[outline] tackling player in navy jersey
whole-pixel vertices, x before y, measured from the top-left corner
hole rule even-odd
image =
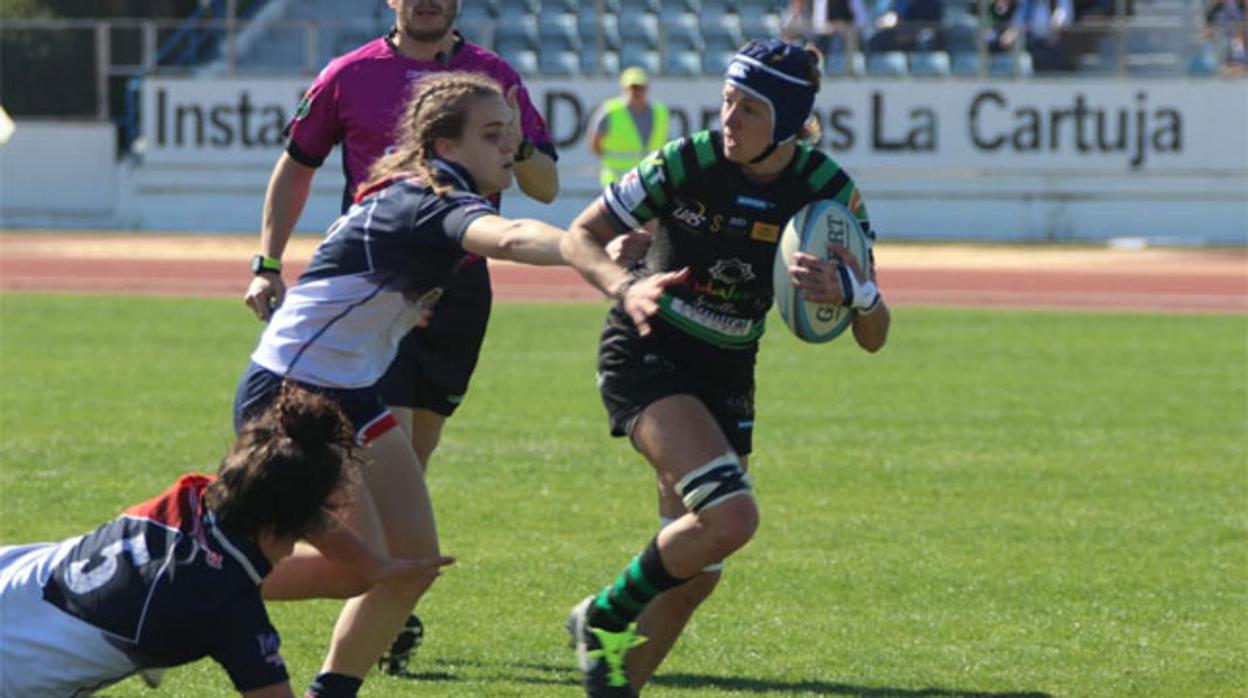
[[[277,562],[290,554],[297,538],[352,537],[336,523],[335,512],[347,499],[344,485],[354,480],[354,436],[345,416],[330,399],[288,385],[269,408],[244,425],[215,477],[187,474],[161,495],[127,509],[121,516],[89,533],[62,542],[0,548],[0,696],[7,698],[63,697],[90,693],[140,671],[173,666],[210,656],[224,668],[237,690],[250,698],[277,698],[293,696],[280,652],[280,641],[261,600],[261,584]],[[370,583],[426,574],[451,560],[444,558],[427,561],[366,561],[356,579],[362,592]],[[367,556],[370,552],[356,540],[353,545]]]
[[[669,651],[697,606],[710,594],[720,578],[723,560],[750,541],[759,517],[747,471],[754,420],[754,365],[765,316],[772,302],[772,268],[781,229],[800,208],[818,199],[836,199],[848,207],[873,237],[865,206],[851,178],[830,158],[803,141],[814,131],[809,119],[819,83],[821,59],[815,50],[773,39],[748,43],[730,62],[723,91],[720,132],[704,131],[666,145],[613,185],[573,223],[562,247],[566,258],[589,282],[619,301],[609,314],[599,350],[598,380],[614,436],[626,436],[655,469],[659,483],[661,530],[611,585],[574,607],[569,623],[588,696],[631,696],[640,690]],[[890,325],[889,311],[875,285],[873,259],[859,260],[838,246],[828,262],[800,253],[790,271],[794,285],[810,300],[853,307],[853,335],[863,349],[874,352],[884,345]],[[610,260],[603,245],[654,220],[655,233],[642,270],[634,275]]]
[[[465,71],[432,74],[419,80],[400,122],[403,132],[400,146],[373,165],[371,181],[362,187],[349,211],[332,225],[308,267],[269,322],[236,395],[236,420],[266,406],[285,378],[334,397],[349,416],[371,462],[353,506],[358,532],[377,549],[397,556],[427,558],[438,556],[438,537],[420,460],[389,409],[385,407],[377,384],[398,352],[401,338],[436,312],[443,291],[472,255],[510,259],[531,264],[563,264],[558,243],[564,231],[535,220],[509,220],[500,216],[487,198],[511,185],[517,144],[511,111],[497,82]],[[414,605],[434,580],[379,586],[345,604],[320,674],[307,693],[314,697],[355,695],[368,671],[389,644]],[[274,572],[269,598],[329,592],[304,586],[310,579],[333,585],[333,562],[312,550],[301,550]],[[314,576],[303,571],[308,565],[322,571]]]

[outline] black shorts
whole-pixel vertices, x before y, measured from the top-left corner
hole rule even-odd
[[[426,409],[449,417],[459,405],[467,391],[470,379],[478,360],[490,314],[492,293],[486,260],[480,259],[467,264],[452,276],[436,306],[429,327],[412,329],[402,340],[397,356],[377,386],[385,405]]]
[[[609,314],[601,338],[598,359],[598,373],[600,392],[609,416],[611,434],[618,437],[630,435],[640,413],[649,405],[671,395],[688,394],[699,398],[711,412],[729,442],[740,456],[751,453],[754,418],[754,373],[757,345],[739,350],[722,349],[693,338],[656,317],[651,323],[652,333],[641,339],[631,319],[616,305]]]

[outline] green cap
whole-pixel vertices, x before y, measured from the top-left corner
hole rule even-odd
[[[621,72],[619,80],[621,87],[644,86],[648,85],[648,75],[643,68],[634,66],[627,68]]]

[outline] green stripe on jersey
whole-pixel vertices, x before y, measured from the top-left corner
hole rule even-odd
[[[807,165],[812,152],[812,147],[807,143],[800,143],[798,146],[798,151],[793,170],[796,173],[800,173]]]
[[[810,176],[808,181],[812,189],[816,191],[820,190],[824,186],[834,177],[839,170],[839,167],[836,162],[830,159],[826,159]]]
[[[686,179],[686,175],[684,167],[683,154],[680,149],[679,145],[679,141],[674,141],[667,144],[662,148],[663,158],[670,176],[672,185],[675,189],[681,187]]]
[[[716,162],[716,156],[709,131],[702,131],[694,134],[691,138],[697,157],[698,164],[701,169],[707,169]]]

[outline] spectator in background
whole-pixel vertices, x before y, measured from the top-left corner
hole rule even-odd
[[[1207,40],[1212,41],[1215,55],[1222,64],[1222,73],[1229,75],[1248,75],[1248,11],[1245,0],[1216,0],[1206,15],[1206,28],[1204,33]]]
[[[1035,70],[1039,72],[1068,71],[1074,67],[1066,46],[1062,43],[1063,31],[1073,23],[1074,15],[1073,0],[1021,0],[1013,16],[1013,26],[1025,36],[1026,48],[1031,55]]]
[[[601,159],[600,182],[604,187],[616,182],[639,163],[645,155],[657,149],[669,140],[670,112],[662,102],[648,100],[648,74],[641,67],[629,67],[621,72],[619,83],[623,92],[621,96],[609,99],[599,108],[591,129],[590,148]]]
[[[803,43],[811,38],[812,30],[812,17],[805,0],[791,0],[781,18],[781,36],[786,41]]]
[[[985,36],[989,51],[993,53],[1011,52],[1021,36],[1019,29],[1014,20],[1018,7],[1018,0],[991,0],[987,6],[988,14],[987,20],[983,23]],[[970,10],[973,15],[977,15],[979,11],[979,3],[970,3]]]
[[[942,49],[941,25],[944,17],[944,0],[890,0],[888,8],[875,22],[876,32],[868,42],[868,50],[875,52],[886,51],[933,51]]]
[[[862,38],[869,29],[870,15],[863,0],[814,0],[812,11],[812,23],[815,46],[826,56],[833,52],[853,52],[858,50],[862,42]]]

